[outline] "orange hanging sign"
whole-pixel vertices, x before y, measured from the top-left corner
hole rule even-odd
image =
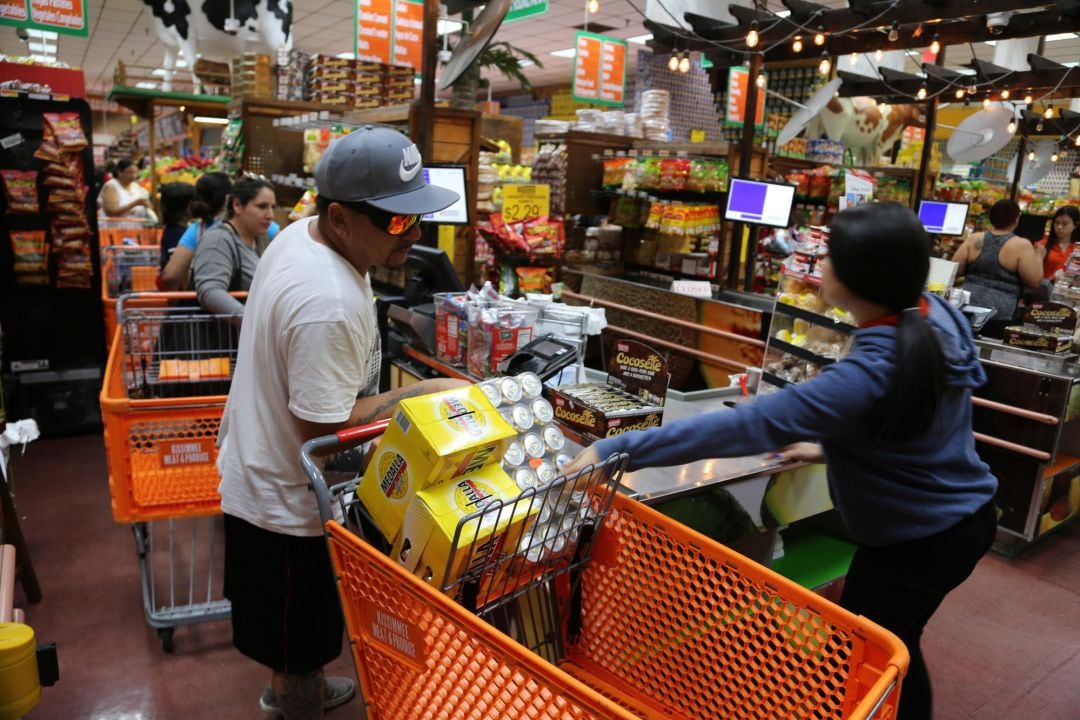
[[[393,44],[392,40],[394,0],[357,0],[355,17],[356,29],[354,44],[356,58],[364,61],[391,64]]]
[[[625,88],[627,44],[625,40],[579,31],[576,37],[576,50],[572,97],[577,101],[595,103],[614,106],[622,106],[625,102]]]
[[[740,125],[744,123],[746,104],[750,78],[748,69],[740,66],[734,66],[729,69],[727,99],[725,113],[725,125]],[[757,95],[756,113],[754,123],[756,127],[763,127],[764,121],[765,91],[760,91]]]
[[[422,63],[423,3],[415,0],[395,0],[396,8],[394,26],[394,64],[408,66],[419,69]]]

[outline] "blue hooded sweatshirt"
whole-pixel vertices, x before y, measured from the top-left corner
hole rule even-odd
[[[831,498],[856,542],[871,546],[883,546],[924,537],[943,531],[976,511],[994,496],[998,482],[976,453],[971,422],[971,392],[986,381],[966,318],[938,297],[927,295],[931,310],[928,319],[935,331],[946,362],[946,388],[936,421],[910,442],[884,448],[874,438],[865,418],[886,393],[895,365],[896,326],[876,326],[855,330],[852,350],[841,360],[825,367],[815,378],[725,410],[681,420],[653,429],[631,432],[595,443],[601,459],[623,451],[630,455],[629,468],[678,465],[707,458],[749,455],[770,451],[798,441],[820,441],[826,457]]]

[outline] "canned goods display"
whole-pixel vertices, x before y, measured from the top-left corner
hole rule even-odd
[[[525,459],[524,447],[516,440],[509,443],[503,456],[503,460],[505,464],[515,467],[521,465]]]
[[[528,430],[534,426],[534,417],[532,412],[528,406],[524,404],[518,404],[513,406],[511,413],[513,420],[513,427],[519,431]]]
[[[543,440],[548,449],[555,452],[559,451],[565,446],[565,439],[560,430],[555,425],[549,425],[543,429]]]
[[[554,465],[548,461],[542,461],[536,466],[535,471],[536,477],[538,482],[541,487],[548,485],[556,479],[557,475]]]
[[[502,404],[502,395],[500,389],[496,386],[495,382],[490,381],[479,384],[482,391],[496,409]]]
[[[533,401],[531,406],[532,412],[536,420],[541,423],[546,423],[551,422],[554,416],[553,410],[551,405],[546,399],[538,398]]]
[[[521,386],[515,378],[507,377],[498,381],[500,392],[504,402],[511,405],[519,402],[522,398],[522,390]]]
[[[543,388],[542,382],[536,374],[531,372],[526,372],[516,376],[519,382],[523,391],[524,395],[530,398],[537,398],[541,395]]]
[[[514,474],[514,479],[520,490],[527,490],[535,487],[537,482],[536,475],[532,469],[525,466],[517,468]]]
[[[526,455],[532,458],[541,458],[545,453],[545,447],[544,442],[540,434],[535,432],[531,432],[524,435],[522,442]]]

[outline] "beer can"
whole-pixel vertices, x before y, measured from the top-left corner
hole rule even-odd
[[[561,534],[556,534],[556,535],[547,539],[544,543],[544,547],[549,557],[553,557],[561,555],[564,551],[566,547],[567,538]]]
[[[531,372],[526,372],[518,375],[516,378],[520,384],[524,395],[529,398],[538,398],[542,394],[543,386],[542,382],[536,374]]]
[[[525,460],[525,455],[523,447],[516,439],[508,444],[503,456],[504,463],[512,467],[520,466]]]
[[[540,562],[544,554],[544,544],[542,540],[544,528],[538,522],[530,532],[526,532],[520,540],[518,548],[518,552],[524,557],[527,562],[534,564]]]
[[[523,491],[536,487],[537,482],[536,475],[532,469],[525,466],[517,468],[514,473],[514,478],[519,489]]]
[[[515,378],[509,377],[505,377],[497,381],[504,404],[512,405],[518,402],[522,399],[522,388]]]
[[[537,398],[532,401],[531,407],[533,415],[537,422],[542,423],[550,423],[553,419],[553,410],[551,405],[545,398]]]
[[[558,452],[555,458],[555,465],[560,470],[568,465],[573,461],[573,457],[569,454],[565,452]]]
[[[557,475],[554,465],[550,462],[545,460],[541,462],[536,466],[535,471],[539,487],[544,487],[554,481]]]
[[[534,426],[534,416],[528,405],[521,403],[513,406],[511,413],[513,420],[513,427],[520,432],[528,430]]]
[[[540,434],[536,432],[529,432],[523,436],[522,442],[526,455],[531,458],[541,458],[545,453],[545,447],[544,442]]]
[[[514,425],[514,421],[512,413],[512,408],[508,406],[504,406],[499,408],[500,414],[507,424],[513,427]]]
[[[558,427],[551,425],[547,425],[543,430],[543,439],[545,444],[550,451],[556,452],[561,451],[565,444],[565,439]]]
[[[502,395],[500,390],[494,381],[488,381],[486,382],[480,383],[480,387],[485,396],[487,397],[494,407],[498,408],[502,402]]]

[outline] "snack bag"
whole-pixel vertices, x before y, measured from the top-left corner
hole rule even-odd
[[[551,284],[551,278],[546,267],[536,267],[520,266],[514,269],[517,276],[517,289],[520,294],[529,293],[546,293],[550,292]]]
[[[48,260],[46,236],[44,230],[33,230],[31,231],[14,231],[10,232],[14,259],[14,270],[19,285],[48,285]]]
[[[44,118],[47,126],[51,132],[60,151],[66,153],[72,153],[84,150],[88,147],[88,142],[81,125],[79,114],[72,112],[64,113],[44,113]]]
[[[37,171],[0,170],[0,178],[3,182],[8,215],[21,214],[36,214],[40,213],[37,189]]]

